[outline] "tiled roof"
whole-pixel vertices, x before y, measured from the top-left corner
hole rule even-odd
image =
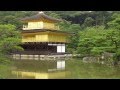
[[[41,12],[36,15],[29,17],[27,17],[20,20],[25,21],[36,20],[40,19],[39,20],[44,18],[45,19],[56,22],[58,22],[62,21],[62,20],[51,17],[47,15],[42,12],[41,14]]]

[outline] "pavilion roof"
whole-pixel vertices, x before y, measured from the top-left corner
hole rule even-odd
[[[22,33],[30,33],[43,32],[54,32],[61,33],[72,34],[73,35],[75,33],[63,31],[54,30],[44,29],[45,30],[41,29],[34,29],[32,30],[22,30]]]
[[[33,16],[27,17],[20,20],[25,21],[40,20],[44,19],[55,22],[59,22],[62,21],[62,20],[54,18],[45,14],[43,13],[45,12],[39,12],[39,13]]]

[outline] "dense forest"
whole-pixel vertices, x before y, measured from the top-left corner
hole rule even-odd
[[[59,22],[60,28],[60,30],[67,31],[75,34],[69,37],[71,43],[67,45],[67,52],[69,52],[73,54],[79,54],[87,56],[95,56],[103,54],[104,52],[113,53],[114,53],[114,61],[119,61],[120,59],[120,12],[118,11],[44,11],[44,13],[53,17],[58,18],[63,20],[60,24]],[[3,54],[8,54],[12,52],[14,50],[21,50],[23,49],[19,46],[18,46],[20,43],[20,32],[22,29],[22,22],[20,21],[22,18],[31,16],[36,14],[40,11],[0,11],[0,53]]]
[[[91,11],[93,12],[89,11],[44,11],[45,13],[49,15],[57,18],[61,18],[71,22],[73,24],[78,24],[82,27],[85,28],[83,27],[89,26],[104,25],[107,27],[107,23],[112,20],[111,16],[115,13],[119,14],[119,12],[105,11]],[[21,25],[20,19],[26,17],[28,17],[34,15],[38,13],[38,11],[0,11],[0,19],[1,17],[0,22],[2,24],[13,24],[17,26],[18,29]]]

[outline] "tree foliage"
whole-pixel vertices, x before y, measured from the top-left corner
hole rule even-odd
[[[87,17],[84,22],[84,24],[83,22],[84,27],[89,27],[93,26],[94,22],[94,21],[91,17]]]
[[[22,50],[22,49],[19,45],[21,42],[20,36],[21,38],[20,33],[20,32],[15,29],[17,28],[13,25],[8,24],[6,25],[0,25],[0,33],[1,31],[0,36],[0,53],[9,54],[16,50]]]
[[[118,55],[117,53],[119,53],[120,47],[120,38],[119,31],[114,29],[103,29],[105,28],[101,26],[99,27],[91,27],[87,28],[83,31],[80,31],[79,36],[80,36],[77,50],[78,53],[89,55],[100,55],[105,52],[114,53],[116,53]]]

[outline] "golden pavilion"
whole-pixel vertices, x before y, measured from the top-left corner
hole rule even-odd
[[[37,54],[41,55],[42,53],[42,55],[55,54],[62,54],[66,53],[65,50],[66,48],[65,47],[68,42],[68,39],[69,33],[62,31],[60,29],[58,25],[59,21],[60,22],[62,21],[59,19],[54,18],[47,15],[43,12],[39,12],[38,14],[30,17],[27,17],[21,20],[26,24],[24,26],[23,24],[23,29],[21,33],[22,35],[22,45],[21,45],[24,49],[23,54]]]

